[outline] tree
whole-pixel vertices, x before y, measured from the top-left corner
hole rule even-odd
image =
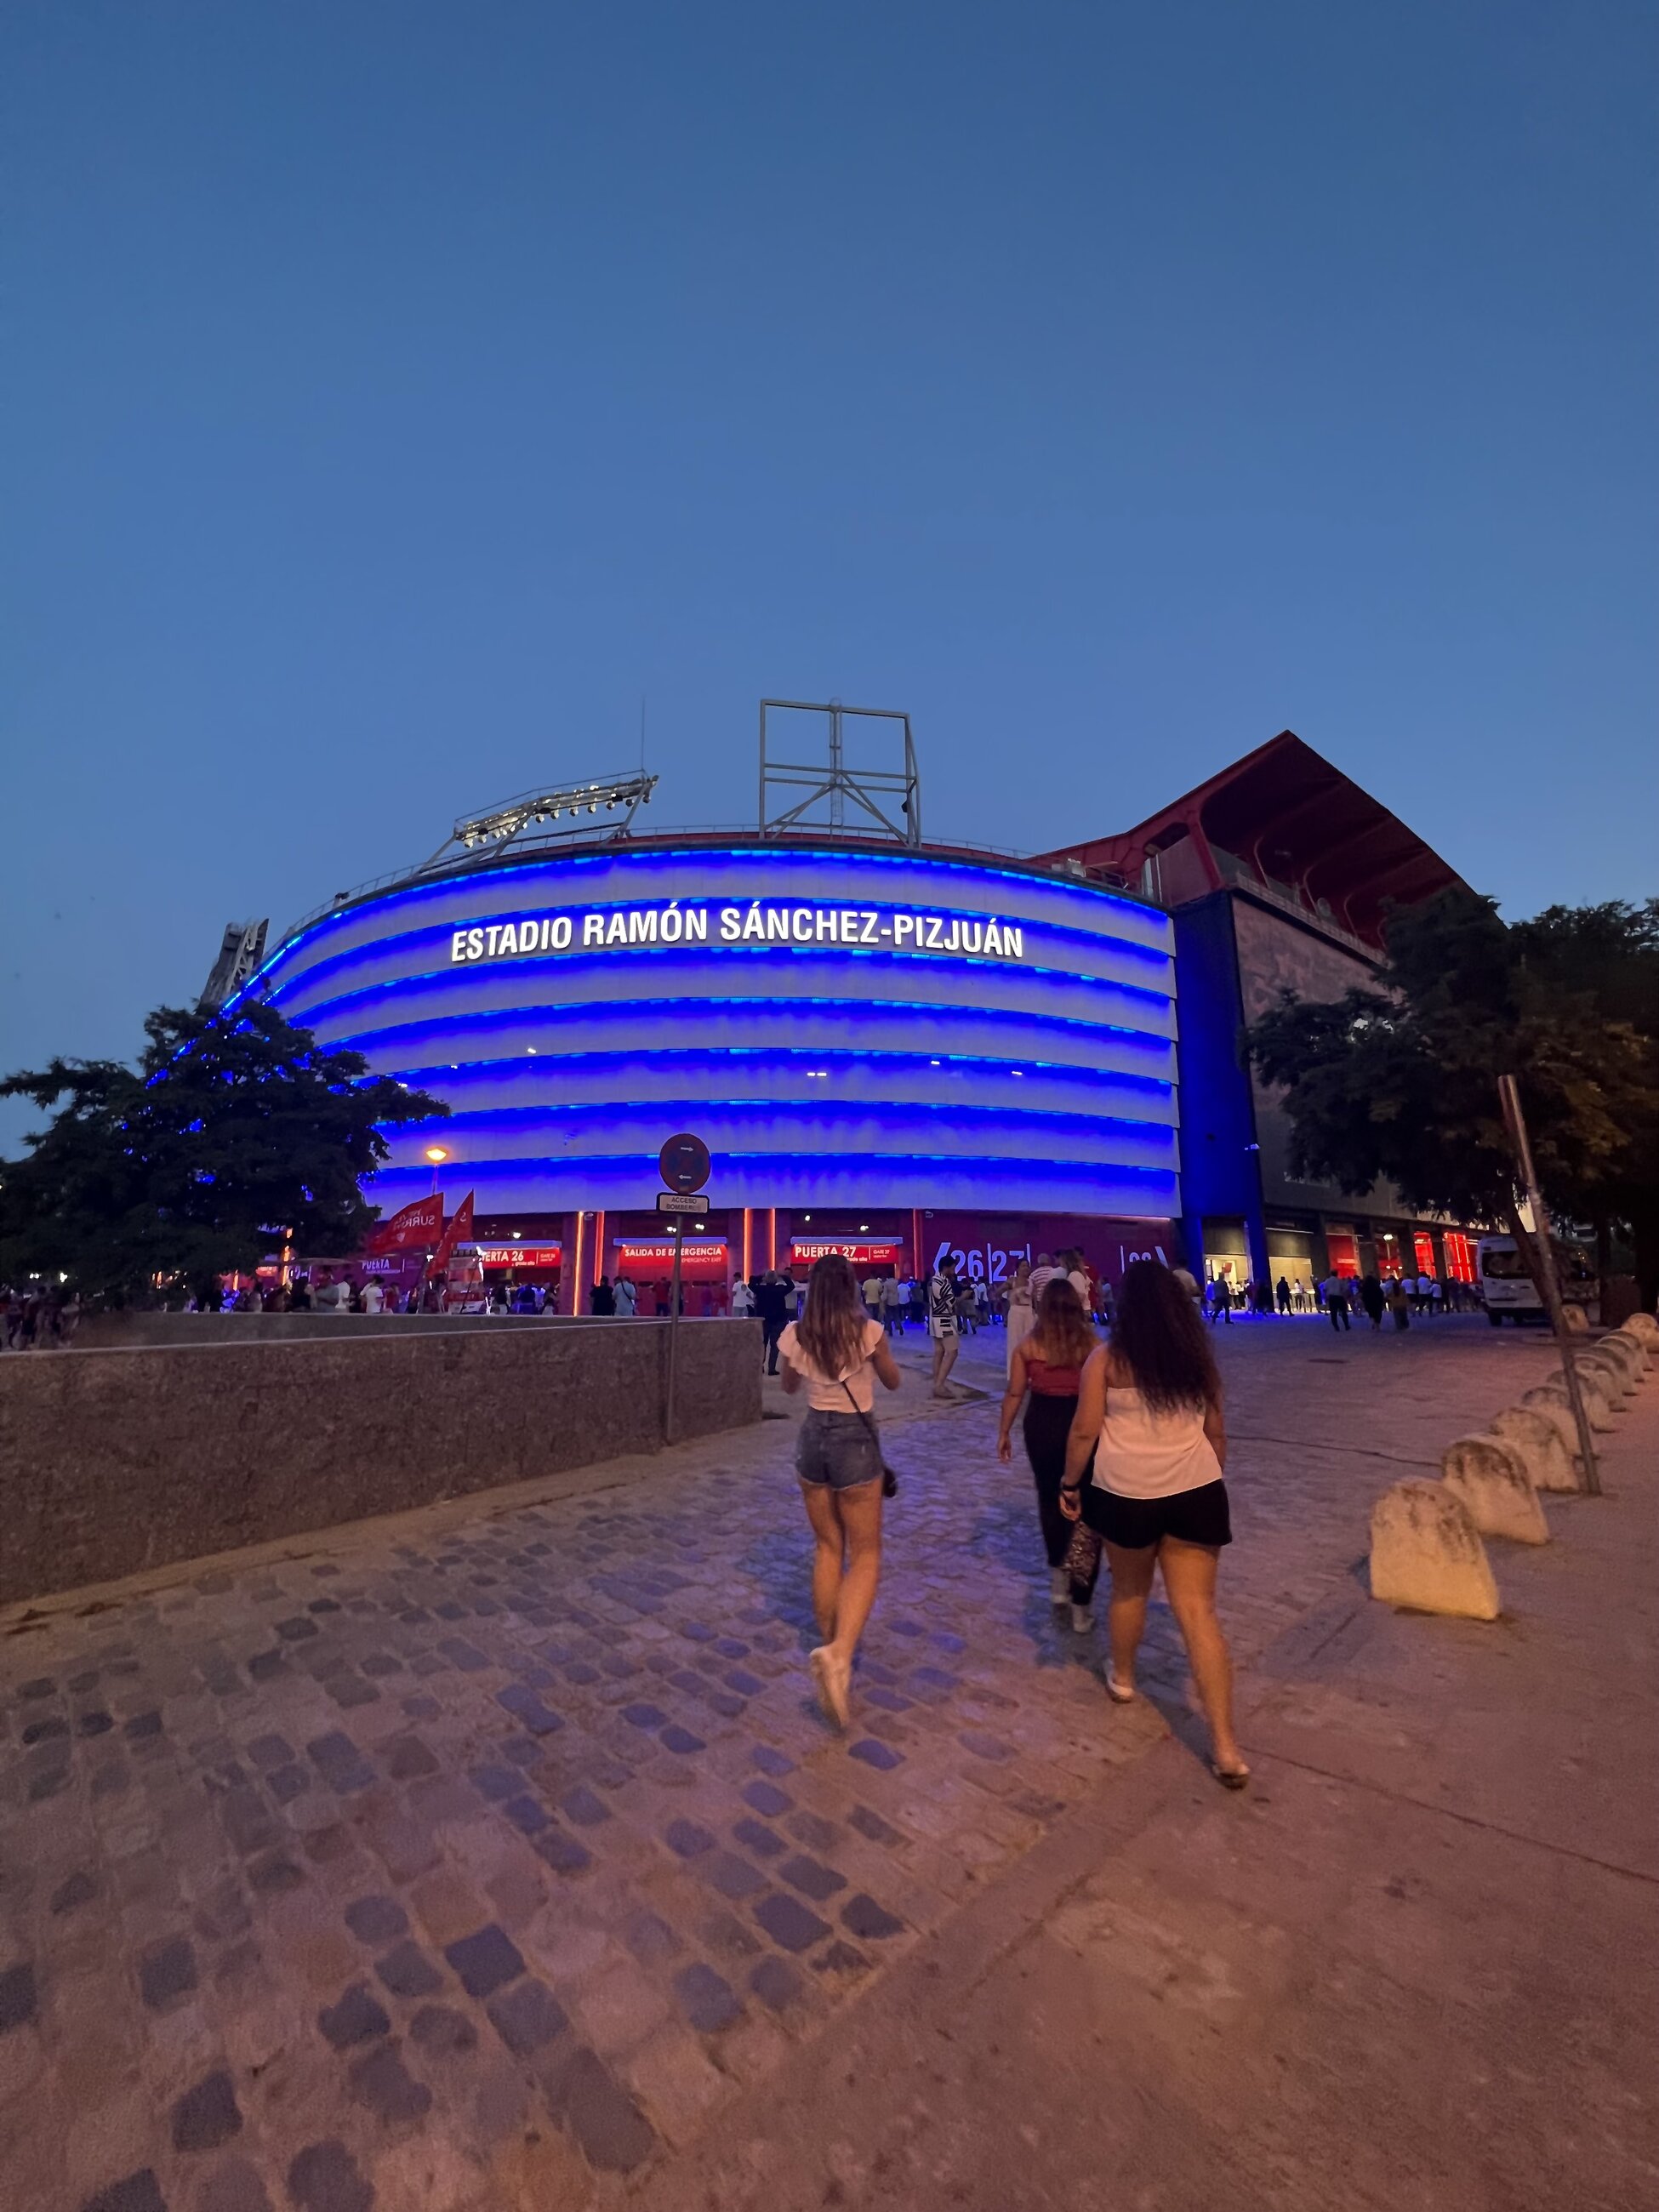
[[[383,1077],[369,1079],[361,1054],[325,1049],[259,999],[207,1016],[163,1006],[146,1018],[147,1045],[135,1070],[113,1060],[62,1060],[0,1081],[0,1097],[24,1096],[57,1111],[48,1127],[27,1138],[27,1157],[0,1166],[0,1279],[60,1273],[79,1291],[123,1301],[144,1296],[158,1278],[204,1291],[226,1272],[251,1271],[279,1237],[319,1256],[355,1250],[378,1215],[360,1186],[388,1156],[380,1128],[448,1114],[446,1103]]]
[[[1358,1195],[1387,1177],[1412,1206],[1465,1220],[1500,1220],[1514,1237],[1542,1294],[1542,1256],[1521,1221],[1515,1165],[1504,1133],[1496,1087],[1499,1073],[1515,1073],[1520,1085],[1541,1189],[1550,1206],[1573,1212],[1588,1189],[1607,1187],[1626,1170],[1632,1128],[1656,1108],[1650,1060],[1632,1022],[1611,1017],[1566,958],[1545,960],[1532,940],[1504,927],[1492,902],[1456,889],[1392,919],[1387,963],[1374,988],[1352,990],[1332,1005],[1284,1000],[1249,1030],[1244,1045],[1263,1079],[1282,1087],[1297,1170]]]
[[[1643,1067],[1639,1096],[1627,1105],[1624,1146],[1595,1175],[1565,1194],[1574,1215],[1595,1225],[1603,1281],[1608,1274],[1610,1237],[1620,1229],[1630,1234],[1644,1306],[1651,1309],[1659,1295],[1659,898],[1638,906],[1620,900],[1577,908],[1554,905],[1510,932],[1524,966],[1553,986],[1586,999],[1607,1021],[1628,1027],[1637,1039]]]

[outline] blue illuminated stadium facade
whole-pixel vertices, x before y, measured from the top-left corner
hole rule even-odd
[[[386,1213],[431,1188],[428,1144],[446,1147],[445,1189],[474,1189],[484,1234],[571,1238],[586,1219],[651,1218],[661,1141],[681,1129],[702,1135],[714,1157],[709,1196],[737,1266],[778,1258],[808,1212],[821,1234],[882,1222],[911,1267],[932,1261],[923,1218],[1004,1224],[1016,1248],[1107,1221],[1165,1244],[1180,1211],[1173,929],[1158,907],[1058,870],[956,851],[837,842],[833,834],[806,839],[660,837],[521,857],[508,853],[349,901],[295,932],[267,960],[256,985],[286,1017],[365,1055],[372,1069],[446,1098],[449,1120],[398,1132],[373,1194]],[[605,1265],[598,1229],[588,1232],[586,1279]]]

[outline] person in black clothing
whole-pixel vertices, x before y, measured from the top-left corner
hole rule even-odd
[[[591,1293],[590,1310],[594,1316],[608,1317],[614,1316],[616,1310],[615,1293],[608,1276],[602,1274]]]
[[[782,1279],[775,1272],[767,1273],[756,1288],[756,1310],[763,1324],[763,1355],[768,1375],[778,1373],[779,1340],[786,1324],[787,1292]]]

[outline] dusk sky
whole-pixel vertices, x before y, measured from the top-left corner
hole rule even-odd
[[[1364,784],[1515,917],[1548,903],[1655,894],[1656,462],[1654,161],[1659,18],[1644,4],[1032,4],[446,6],[13,0],[4,16],[0,743],[8,827],[0,1066],[133,1051],[148,1007],[195,999],[228,918],[290,919],[335,891],[432,851],[454,817],[529,787],[635,763],[643,695],[657,827],[753,823],[757,701],[770,693],[909,709],[930,835],[1034,850],[1127,825],[1287,726]],[[0,1141],[40,1120],[8,1109]]]

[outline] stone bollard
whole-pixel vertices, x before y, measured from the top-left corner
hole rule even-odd
[[[1599,1347],[1574,1353],[1574,1364],[1579,1375],[1598,1382],[1611,1407],[1617,1407],[1633,1389],[1633,1378],[1617,1353],[1604,1351]]]
[[[1563,1407],[1516,1407],[1500,1413],[1490,1424],[1492,1433],[1520,1451],[1534,1488],[1540,1492],[1577,1492],[1580,1486],[1576,1467],[1574,1425],[1570,1411]]]
[[[1628,1317],[1622,1326],[1625,1330],[1635,1335],[1644,1344],[1650,1354],[1659,1351],[1659,1322],[1654,1316],[1644,1311],[1639,1311]]]
[[[1370,1582],[1372,1596],[1382,1601],[1424,1612],[1486,1620],[1498,1617],[1498,1589],[1486,1550],[1467,1508],[1444,1483],[1409,1477],[1395,1484],[1375,1502],[1370,1518]]]
[[[1650,1348],[1640,1334],[1626,1327],[1612,1332],[1602,1342],[1618,1346],[1632,1359],[1637,1372],[1644,1374],[1650,1364]]]
[[[1521,1451],[1506,1439],[1489,1435],[1467,1437],[1451,1443],[1442,1455],[1441,1468],[1445,1484],[1467,1508],[1476,1528],[1484,1535],[1501,1537],[1522,1543],[1540,1544],[1549,1541],[1549,1530]]]
[[[1627,1390],[1633,1390],[1639,1386],[1647,1362],[1637,1340],[1613,1332],[1600,1339],[1594,1348],[1597,1362],[1613,1361],[1617,1364]]]
[[[1523,1394],[1516,1410],[1539,1413],[1551,1422],[1573,1463],[1577,1464],[1579,1449],[1577,1425],[1564,1389],[1540,1388]]]
[[[1599,1377],[1580,1372],[1578,1381],[1590,1429],[1599,1432],[1611,1430],[1613,1425],[1610,1399]],[[1555,1370],[1539,1388],[1539,1392],[1571,1408],[1567,1387],[1559,1370]],[[1530,1391],[1522,1395],[1522,1403],[1530,1403],[1537,1394]]]

